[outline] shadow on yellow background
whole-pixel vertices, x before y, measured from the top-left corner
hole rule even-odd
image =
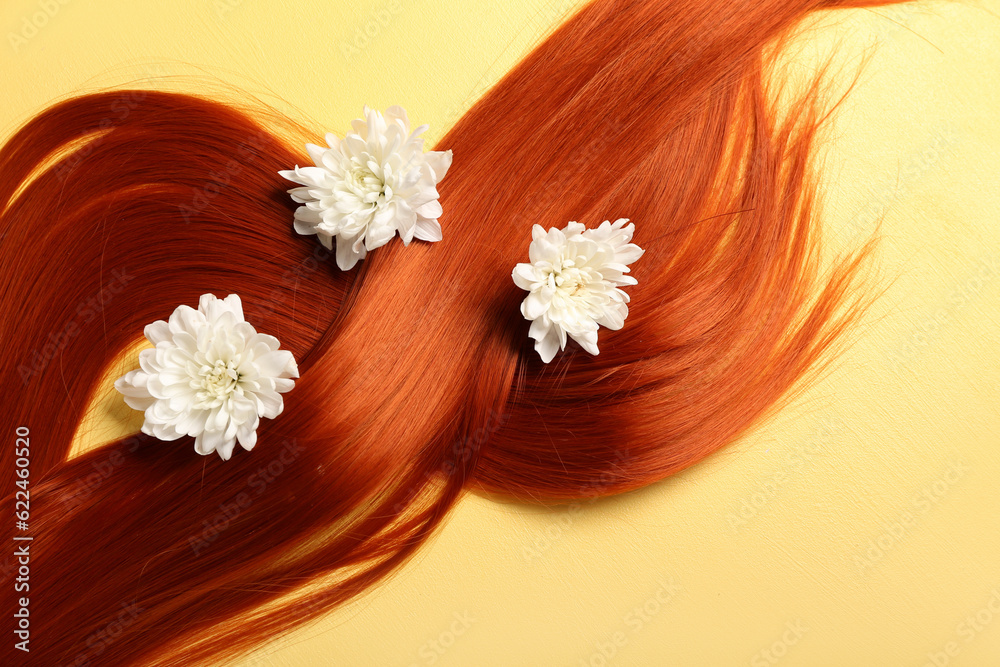
[[[1000,1],[974,3],[932,2],[837,14],[810,35],[801,62],[835,47],[838,61],[851,68],[872,45],[879,45],[832,127],[823,165],[824,229],[833,247],[848,248],[865,241],[882,221],[876,276],[889,286],[829,375],[755,433],[692,469],[641,492],[554,509],[498,504],[472,495],[460,504],[441,533],[399,574],[345,609],[262,649],[242,666],[380,665],[536,665],[967,666],[1000,665],[1000,500],[996,492],[1000,469]],[[4,137],[52,101],[97,88],[134,85],[233,96],[241,89],[321,132],[343,132],[365,105],[403,104],[414,119],[430,123],[432,142],[576,3],[557,0],[405,0],[281,2],[277,0],[178,0],[140,3],[121,0],[8,0],[1,11],[0,71],[6,94],[0,124]],[[109,381],[77,443],[85,448],[137,429],[142,417],[123,406]],[[131,355],[122,359],[121,373],[135,364]]]

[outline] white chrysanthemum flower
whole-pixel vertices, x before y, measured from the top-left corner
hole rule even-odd
[[[390,106],[384,114],[365,106],[365,118],[352,121],[353,131],[340,140],[333,134],[326,134],[328,149],[308,143],[306,147],[315,166],[279,171],[281,176],[302,186],[288,191],[294,201],[301,203],[294,216],[294,230],[303,235],[316,235],[326,248],[331,249],[336,238],[337,264],[342,271],[350,269],[371,250],[386,244],[397,232],[406,246],[413,238],[438,242],[443,237],[438,219],[442,211],[436,186],[444,177],[452,161],[452,151],[424,151],[422,134],[429,126],[423,125],[411,132],[406,112],[401,106]]]
[[[168,441],[187,435],[195,437],[195,450],[204,456],[216,450],[224,461],[230,459],[237,440],[246,451],[254,447],[260,417],[274,418],[284,410],[281,394],[292,389],[299,370],[291,352],[279,349],[279,340],[260,333],[244,319],[240,296],[233,294],[222,300],[209,293],[201,296],[198,309],[183,305],[175,309],[168,321],[159,320],[145,327],[144,335],[156,348],[142,350],[139,355],[140,369],[131,371],[116,381],[115,388],[125,396],[125,402],[134,409],[144,411],[143,433]]]
[[[552,228],[547,232],[539,225],[534,225],[529,250],[530,263],[519,263],[513,271],[512,278],[517,286],[529,292],[521,305],[522,315],[531,322],[529,334],[535,341],[535,349],[546,364],[551,360],[557,351],[565,348],[568,336],[576,341],[589,353],[598,355],[597,338],[599,325],[615,330],[621,328],[628,313],[629,296],[619,287],[636,284],[636,280],[628,275],[629,265],[640,257],[644,251],[631,242],[635,226],[626,219],[619,219],[612,223],[606,220],[596,229],[588,229],[578,222],[569,222],[563,230]]]

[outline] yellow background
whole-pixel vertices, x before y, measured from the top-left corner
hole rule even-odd
[[[974,3],[935,2],[840,14],[815,32],[800,56],[805,64],[841,38],[837,61],[851,65],[871,45],[880,45],[834,127],[824,165],[824,228],[839,248],[864,240],[884,213],[877,269],[888,290],[854,336],[855,343],[828,376],[751,436],[671,480],[623,497],[558,510],[499,504],[473,496],[461,503],[441,533],[400,574],[347,608],[264,648],[244,665],[380,665],[914,665],[1000,665],[1000,222],[1000,1]],[[3,136],[54,100],[106,86],[139,85],[232,95],[235,85],[321,131],[343,132],[365,105],[401,104],[437,137],[576,3],[566,0],[405,0],[281,2],[277,0],[7,0],[0,11],[0,76],[5,92],[0,121]],[[139,421],[111,392],[80,444],[93,444],[138,427]]]

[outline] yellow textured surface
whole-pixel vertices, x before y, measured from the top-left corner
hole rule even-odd
[[[828,376],[748,438],[675,478],[628,496],[556,510],[498,504],[471,496],[458,507],[441,533],[400,574],[355,604],[267,647],[242,665],[310,666],[315,665],[623,665],[934,665],[979,666],[1000,664],[1000,447],[1000,1],[975,4],[936,2],[841,14],[812,35],[818,45],[842,38],[837,61],[854,63],[868,45],[880,44],[837,122],[826,153],[824,226],[839,245],[863,240],[884,214],[877,268],[890,287],[855,336],[856,342]],[[575,3],[556,0],[385,0],[381,2],[244,0],[7,0],[0,11],[0,72],[5,94],[0,126],[3,136],[55,99],[102,87],[133,84],[222,94],[235,85],[320,130],[343,131],[364,105],[402,104],[437,137]],[[138,428],[137,416],[107,394],[112,409],[86,429],[83,447]]]

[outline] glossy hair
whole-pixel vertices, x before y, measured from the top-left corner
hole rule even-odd
[[[195,96],[149,91],[115,91],[70,99],[43,112],[17,132],[0,151],[0,254],[4,267],[2,338],[5,433],[30,428],[31,574],[32,664],[184,665],[235,658],[367,590],[412,555],[467,489],[535,503],[621,493],[659,481],[732,442],[789,396],[824,361],[863,303],[853,288],[864,248],[820,275],[810,146],[828,108],[817,79],[779,113],[767,87],[776,46],[810,10],[881,3],[840,1],[596,0],[573,15],[463,116],[438,145],[454,151],[454,165],[441,185],[443,242],[384,245],[345,274],[315,239],[294,234],[288,184],[276,173],[306,159],[295,126]],[[169,444],[138,435],[69,457],[75,433],[108,370],[151,322],[206,293],[241,295],[247,320],[295,354],[301,373],[280,417],[262,422],[254,452],[237,451],[229,462],[195,455],[190,437]],[[631,218],[645,255],[634,265],[631,314],[620,332],[602,330],[598,357],[571,346],[546,366],[532,349],[510,270],[526,257],[532,224],[561,227],[571,219],[590,226],[619,217]],[[2,489],[14,489],[16,448],[4,447]]]

